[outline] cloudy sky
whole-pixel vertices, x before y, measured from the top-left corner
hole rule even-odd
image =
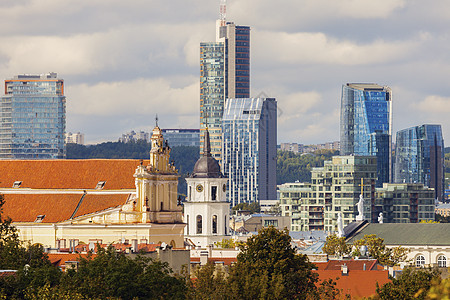
[[[444,138],[450,137],[448,121],[450,114],[450,3],[446,0],[434,0],[432,4],[423,0],[228,0],[227,19],[239,25],[251,25],[251,96],[263,93],[278,100],[278,142],[320,143],[339,139],[339,113],[341,86],[347,82],[373,82],[391,87],[393,91],[394,132],[407,127],[425,123],[443,124]],[[6,79],[22,73],[35,74],[55,72],[65,80],[67,101],[67,131],[85,133],[86,142],[115,141],[123,133],[133,130],[150,130],[154,124],[154,115],[158,114],[161,128],[199,128],[199,42],[215,40],[215,21],[218,17],[220,0],[0,0],[0,79]]]

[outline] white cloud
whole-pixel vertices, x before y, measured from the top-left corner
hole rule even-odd
[[[413,106],[420,111],[435,114],[446,114],[450,113],[450,97],[446,97],[435,95],[431,95],[429,96],[428,96],[422,101]]]

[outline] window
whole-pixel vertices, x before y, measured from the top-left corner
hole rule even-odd
[[[202,234],[202,217],[203,216],[199,215],[197,217],[197,234]]]
[[[416,258],[415,265],[416,263],[416,267],[423,267],[425,263],[425,259],[423,255],[418,255]]]
[[[442,267],[443,268],[447,267],[446,264],[446,256],[442,255],[440,255],[439,257],[438,255],[437,264],[438,262],[438,267]]]
[[[185,228],[187,229],[186,232],[188,236],[189,234],[189,230],[190,226],[189,219],[189,215],[187,215],[186,218],[187,227]]]
[[[105,185],[106,181],[99,181],[96,186],[95,189],[103,189],[104,185]]]
[[[217,215],[213,215],[212,218],[212,232],[213,234],[217,234]]]
[[[216,200],[217,196],[217,186],[212,186],[211,189],[211,200]]]

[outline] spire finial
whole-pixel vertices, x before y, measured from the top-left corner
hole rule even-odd
[[[158,117],[157,113],[155,118],[156,126],[157,128],[158,126]]]
[[[208,128],[206,126],[206,130],[204,136],[204,141],[203,156],[211,157],[211,151],[210,140]]]

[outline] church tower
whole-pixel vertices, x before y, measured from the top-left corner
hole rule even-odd
[[[185,237],[189,239],[198,246],[205,247],[228,237],[228,226],[230,211],[230,205],[226,200],[226,188],[227,178],[225,178],[220,170],[219,164],[211,155],[209,133],[206,128],[203,146],[203,156],[196,162],[192,175],[186,179],[188,190],[187,200],[184,204],[184,221],[187,225],[185,228]]]

